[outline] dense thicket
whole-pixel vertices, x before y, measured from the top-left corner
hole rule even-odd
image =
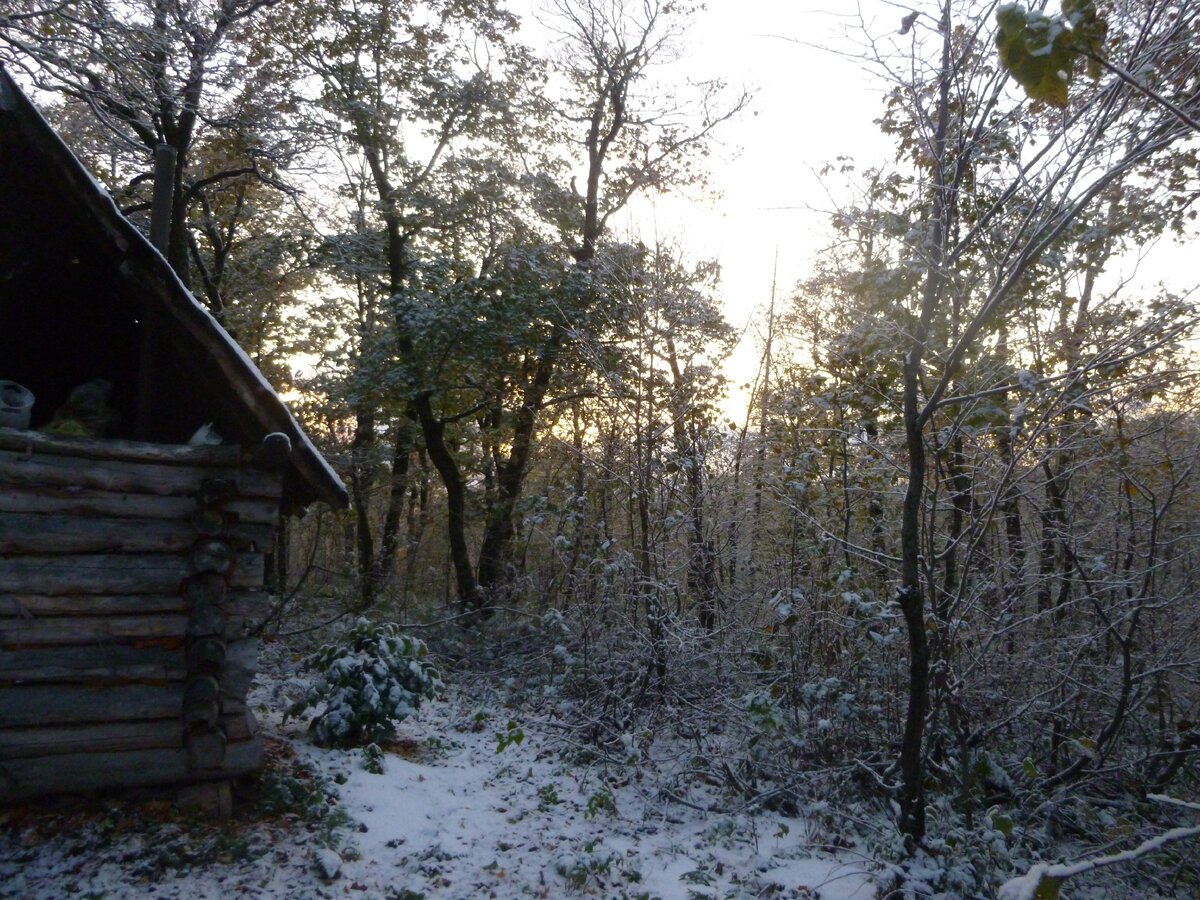
[[[18,0],[0,18],[0,58],[58,97],[55,119],[124,205],[140,211],[155,144],[179,150],[170,258],[242,341],[290,386],[286,365],[304,364],[299,407],[352,488],[349,514],[316,513],[292,534],[279,588],[331,615],[370,608],[379,618],[451,619],[496,652],[515,652],[509,616],[538,621],[525,664],[570,693],[574,720],[597,749],[650,740],[667,727],[697,743],[693,775],[719,782],[751,803],[797,805],[840,792],[829,830],[885,811],[896,827],[869,833],[878,853],[906,860],[909,886],[978,893],[1067,840],[1083,851],[1180,821],[1150,794],[1200,799],[1200,586],[1196,313],[1188,286],[1151,286],[1133,264],[1160,241],[1196,239],[1200,9],[1191,1],[1065,2],[1063,18],[1007,11],[1003,61],[996,55],[996,3],[941,2],[916,9],[897,33],[864,35],[886,97],[878,123],[896,147],[890,160],[839,161],[824,170],[833,195],[845,198],[809,276],[763,313],[760,368],[743,419],[728,422],[721,366],[736,339],[721,313],[717,264],[687,259],[686,246],[611,231],[612,218],[642,195],[699,185],[712,136],[748,102],[721,84],[666,81],[693,9],[657,0],[554,0],[543,13],[552,53],[527,47],[518,19],[492,0],[339,2]],[[1200,873],[1182,852],[1145,875],[1151,891],[1195,890]],[[533,651],[556,628],[555,650]]]

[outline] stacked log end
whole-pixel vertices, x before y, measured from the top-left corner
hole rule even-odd
[[[226,626],[226,594],[237,556],[236,533],[226,527],[225,503],[236,496],[236,488],[229,479],[216,479],[210,476],[203,481],[198,496],[199,509],[193,518],[198,534],[189,555],[191,573],[183,589],[190,606],[185,639],[187,675],[182,711],[183,739],[190,771],[220,770],[224,764],[228,737],[222,725],[222,687],[220,679],[227,655]]]
[[[246,623],[264,617],[270,605],[264,589],[264,554],[269,553],[282,491],[279,475],[244,467],[241,452],[235,447],[188,447],[55,438],[0,429],[0,804],[48,794],[188,782],[201,804],[223,814],[228,808],[228,780],[259,767],[263,747],[245,700],[257,663],[257,642],[246,635]]]

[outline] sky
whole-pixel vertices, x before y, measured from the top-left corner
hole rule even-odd
[[[743,85],[755,93],[749,110],[722,132],[714,162],[713,185],[722,191],[719,199],[689,204],[687,226],[689,240],[722,259],[732,312],[767,302],[777,249],[780,285],[793,283],[803,270],[803,261],[823,243],[829,200],[817,174],[822,164],[845,154],[873,164],[889,151],[873,122],[880,110],[880,88],[859,61],[839,56],[837,50],[854,51],[843,30],[858,18],[829,11],[830,1],[713,0],[691,31],[692,49],[682,63],[697,73],[710,73],[726,80],[732,89]]]
[[[718,259],[722,267],[720,292],[728,321],[743,337],[725,366],[732,390],[725,412],[738,421],[745,413],[746,385],[754,381],[772,286],[781,300],[809,269],[809,262],[829,239],[828,217],[833,201],[819,174],[823,164],[850,155],[866,166],[882,162],[890,153],[874,122],[882,108],[882,85],[856,56],[863,27],[876,34],[896,31],[904,12],[883,0],[710,0],[690,25],[682,57],[666,71],[684,78],[722,78],[733,96],[743,89],[753,92],[750,107],[719,130],[710,164],[710,196],[659,197],[632,205],[624,222],[614,221],[612,226],[683,247],[692,260]],[[538,21],[545,2],[528,0],[526,16]]]
[[[828,218],[836,185],[825,186],[818,174],[823,164],[848,155],[867,165],[880,162],[890,153],[874,122],[881,110],[881,86],[858,59],[848,58],[856,49],[849,34],[864,22],[874,31],[898,26],[900,14],[878,3],[866,6],[861,21],[855,3],[833,0],[713,0],[699,16],[691,33],[691,53],[680,63],[755,91],[749,111],[728,127],[714,160],[713,186],[721,192],[713,201],[675,201],[674,217],[664,208],[659,218],[664,227],[686,230],[683,240],[697,258],[718,258],[722,267],[722,292],[728,321],[746,334],[726,369],[735,389],[753,378],[757,367],[756,332],[761,332],[774,281],[780,298],[808,271],[809,263],[829,239]]]
[[[882,165],[894,157],[891,140],[880,134],[875,121],[882,114],[886,82],[863,59],[864,35],[872,37],[883,52],[904,50],[909,39],[898,34],[910,4],[896,0],[707,0],[687,34],[683,57],[668,70],[682,77],[723,79],[735,95],[742,87],[755,93],[749,109],[722,129],[710,160],[713,197],[669,196],[632,204],[624,221],[616,220],[611,226],[642,238],[682,246],[692,260],[718,259],[723,274],[720,292],[728,321],[744,335],[725,368],[732,390],[724,412],[740,421],[749,396],[744,387],[755,378],[773,282],[782,301],[830,239],[829,211],[850,196],[842,183],[819,176],[823,164],[849,156],[861,167]],[[1135,254],[1122,261],[1116,281],[1128,278],[1147,288],[1162,280],[1194,282],[1188,249],[1164,240],[1154,249],[1152,264],[1140,264]],[[536,21],[547,0],[524,0],[525,16]],[[908,0],[916,8],[928,6],[918,0]]]
[[[612,228],[682,246],[692,261],[718,259],[722,269],[721,293],[727,319],[744,337],[725,368],[734,390],[726,412],[736,417],[744,413],[745,393],[740,386],[752,381],[757,370],[758,344],[774,282],[781,299],[807,271],[810,261],[828,239],[827,217],[833,201],[818,174],[823,164],[850,155],[866,166],[882,162],[890,153],[874,122],[881,110],[882,86],[853,55],[858,48],[853,36],[865,26],[873,33],[895,33],[905,10],[883,0],[709,0],[694,18],[680,59],[661,75],[724,80],[734,96],[744,88],[754,93],[749,109],[720,129],[710,162],[710,195],[668,196],[631,204],[624,220],[614,219]],[[527,0],[518,7],[536,35],[545,0]]]

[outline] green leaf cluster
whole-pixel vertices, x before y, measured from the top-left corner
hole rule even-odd
[[[517,746],[521,744],[525,737],[523,730],[515,720],[510,720],[507,724],[505,732],[497,732],[497,746],[496,753],[501,753],[510,746]]]
[[[1058,107],[1067,106],[1069,85],[1082,58],[1087,58],[1086,70],[1091,78],[1099,77],[1099,64],[1094,57],[1102,51],[1107,33],[1107,24],[1099,14],[1093,0],[1064,0],[1061,15],[1053,16],[1015,4],[1004,5],[997,12],[998,31],[996,41],[1001,62],[1025,89],[1030,98]]]

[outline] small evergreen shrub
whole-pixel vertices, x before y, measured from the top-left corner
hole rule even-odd
[[[378,744],[372,742],[362,748],[363,764],[364,770],[372,774],[381,775],[385,773],[385,754]]]
[[[289,709],[288,716],[298,716],[324,703],[324,709],[312,719],[309,729],[319,746],[350,747],[373,743],[394,735],[396,724],[416,712],[423,699],[432,699],[443,686],[436,668],[427,660],[425,644],[417,638],[400,634],[391,624],[374,624],[360,618],[337,642],[325,645],[306,660],[305,667],[319,675],[303,698]]]

